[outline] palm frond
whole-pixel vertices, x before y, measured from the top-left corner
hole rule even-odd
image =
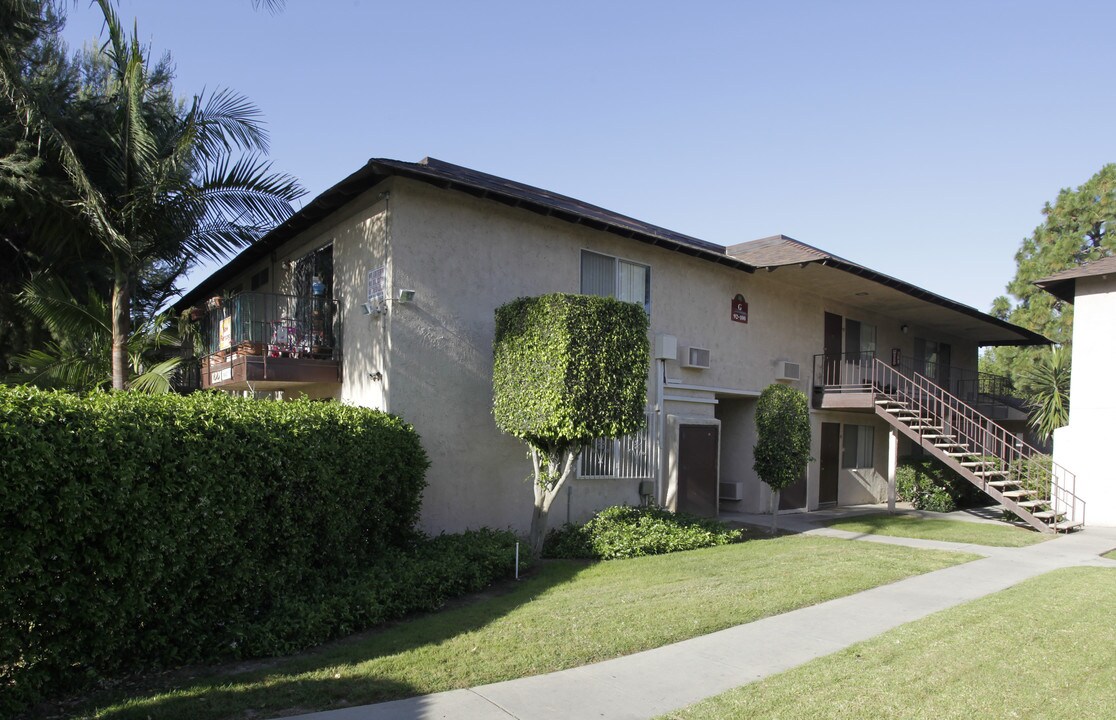
[[[12,374],[5,378],[5,382],[16,384],[25,384],[51,388],[62,388],[79,391],[90,390],[105,384],[106,379],[105,368],[91,358],[64,348],[56,343],[49,343],[43,348],[32,350],[12,358],[12,362],[20,368],[20,372]]]
[[[137,392],[153,394],[168,393],[173,390],[172,380],[175,374],[183,362],[181,358],[172,358],[153,365],[142,372],[132,377],[129,385],[130,389]]]
[[[233,161],[228,157],[206,168],[189,200],[211,207],[216,214],[234,222],[265,223],[279,224],[293,214],[292,203],[304,194],[304,190],[294,177],[284,173],[271,172],[271,164],[254,155],[248,155]]]
[[[263,125],[261,111],[244,96],[222,88],[206,99],[197,97],[187,118],[196,135],[198,149],[204,159],[213,160],[231,152],[235,149],[244,152],[269,152],[268,135]]]
[[[1071,370],[1071,357],[1068,348],[1053,347],[1049,353],[1041,354],[1036,363],[1024,378],[1025,383],[1031,388],[1028,400],[1030,411],[1029,424],[1045,441],[1053,435],[1054,430],[1067,424],[1069,420],[1069,397]]]
[[[85,303],[79,302],[60,279],[49,277],[39,277],[27,282],[18,296],[19,304],[32,315],[43,323],[57,340],[87,338],[100,333],[111,332],[111,311],[103,299],[91,294]]]

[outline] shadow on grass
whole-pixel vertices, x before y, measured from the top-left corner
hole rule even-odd
[[[156,681],[137,681],[131,688],[90,696],[74,716],[120,719],[149,718],[192,720],[294,714],[395,700],[431,692],[432,688],[360,672],[359,664],[426,647],[433,647],[456,636],[480,629],[557,586],[570,581],[589,564],[576,561],[546,561],[532,576],[449,604],[447,609],[415,616],[316,648],[300,655],[254,663],[257,667],[244,671],[244,663],[233,668],[206,669]],[[393,708],[392,718],[420,717],[404,707]],[[451,684],[437,691],[468,686]],[[417,701],[411,708],[417,713],[423,704]]]

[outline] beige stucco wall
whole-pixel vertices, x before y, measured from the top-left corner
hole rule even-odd
[[[529,467],[522,444],[499,433],[491,417],[491,348],[495,307],[518,296],[580,290],[580,250],[586,249],[651,266],[652,333],[677,336],[680,354],[690,345],[710,349],[712,366],[706,370],[686,369],[677,361],[666,362],[667,394],[708,402],[666,401],[665,414],[716,419],[718,397],[727,402],[755,395],[774,380],[778,360],[800,363],[804,379],[792,385],[808,393],[813,355],[821,351],[825,310],[876,325],[880,352],[895,346],[910,354],[916,335],[953,343],[955,364],[976,366],[976,348],[954,338],[899,331],[904,318],[862,311],[800,290],[783,280],[794,268],[750,274],[591,229],[402,179],[393,183],[388,207],[393,291],[405,287],[417,290],[415,303],[391,307],[388,316],[390,409],[416,425],[433,459],[422,521],[429,529],[456,529],[483,524],[526,528],[530,508]],[[604,504],[638,501],[638,480],[576,480],[555,505],[555,521],[583,519]],[[752,425],[735,417],[722,431],[723,477],[748,483],[748,501],[735,504],[739,509],[764,510],[768,496],[751,469]],[[860,502],[881,498],[879,478],[849,478],[842,479],[843,499]],[[663,455],[666,470],[658,500],[669,504],[677,451],[668,432]],[[870,414],[861,414],[856,422],[878,425],[876,447],[878,476],[886,466],[886,428]],[[749,301],[749,323],[732,321],[729,303],[739,292]],[[816,498],[817,462],[809,469],[810,498]],[[816,436],[821,420],[813,419]]]
[[[1116,316],[1116,275],[1077,279],[1073,330],[1070,419],[1068,425],[1054,432],[1054,461],[1076,476],[1076,494],[1087,503],[1085,520],[1089,525],[1116,526],[1116,470],[1110,450],[1113,438],[1112,419],[1116,414],[1116,386],[1113,382],[1112,358],[1116,356],[1116,334],[1113,330],[1113,320]]]
[[[892,346],[911,356],[915,336],[953,344],[953,365],[976,367],[976,346],[914,327],[902,334],[903,317],[861,310],[833,298],[821,298],[787,281],[797,267],[751,274],[606,233],[398,177],[378,185],[294,239],[270,258],[272,284],[279,292],[289,284],[285,263],[332,241],[343,354],[343,385],[311,388],[309,394],[395,412],[416,427],[431,459],[422,517],[423,528],[432,532],[483,526],[528,528],[531,507],[530,468],[524,444],[497,431],[491,412],[491,352],[495,307],[519,296],[580,291],[580,253],[583,248],[651,266],[651,333],[677,336],[680,355],[689,345],[710,349],[710,369],[684,369],[676,359],[665,362],[667,399],[661,410],[665,419],[664,475],[657,500],[669,506],[677,475],[676,418],[721,424],[721,480],[746,483],[746,498],[727,509],[766,512],[769,492],[752,471],[755,396],[773,381],[780,360],[800,363],[803,379],[790,385],[810,394],[813,356],[821,351],[825,311],[877,326],[878,353],[886,358]],[[639,502],[639,480],[575,479],[553,505],[552,524],[583,520],[604,505]],[[870,413],[841,413],[838,422],[875,425],[876,475],[865,478],[842,472],[840,502],[867,502],[880,498],[880,478],[886,466],[886,426]],[[385,287],[390,299],[403,287],[416,292],[413,303],[389,302],[384,316],[362,315],[367,271],[386,265]],[[729,303],[739,293],[749,302],[749,323],[733,322]],[[809,508],[816,507],[819,465],[815,460],[808,469]],[[820,423],[836,415],[811,411],[814,445],[819,443]],[[658,364],[653,362],[648,386],[652,401]]]

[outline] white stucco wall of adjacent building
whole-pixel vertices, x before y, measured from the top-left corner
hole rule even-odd
[[[1116,275],[1077,278],[1074,311],[1069,425],[1054,432],[1054,461],[1076,475],[1076,494],[1087,503],[1085,520],[1088,525],[1116,526],[1116,463],[1112,461],[1113,419],[1116,415],[1116,385],[1113,381],[1113,360],[1116,354]]]

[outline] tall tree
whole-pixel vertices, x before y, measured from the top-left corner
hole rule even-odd
[[[48,234],[58,237],[66,234],[72,225],[64,200],[67,196],[67,178],[61,167],[43,149],[43,129],[31,120],[20,98],[33,97],[35,107],[45,108],[63,124],[79,88],[78,66],[68,58],[60,36],[64,19],[47,0],[0,0],[0,78],[9,76],[20,78],[19,88],[3,84],[4,92],[0,94],[0,374],[8,368],[9,358],[46,341],[47,330],[37,319],[22,312],[16,298],[26,281],[47,270],[81,296],[93,285],[108,290],[95,258],[85,256],[77,245],[68,246],[65,252],[56,252],[37,243],[36,238]]]
[[[17,67],[0,67],[0,82],[13,105],[23,114],[25,126],[39,133],[52,160],[64,170],[68,195],[64,208],[72,212],[79,241],[100,249],[110,279],[112,388],[125,389],[128,380],[129,344],[135,301],[152,306],[173,289],[174,281],[201,259],[219,259],[230,251],[247,246],[291,213],[290,203],[303,193],[293,177],[274,172],[261,155],[267,151],[267,139],[257,109],[241,96],[222,90],[182,105],[173,96],[169,58],[152,64],[135,28],[128,37],[109,0],[98,0],[109,41],[85,58],[80,95],[68,112],[80,118],[73,124],[29,90]],[[38,240],[54,251],[73,241],[68,234],[42,230]]]
[[[804,393],[782,384],[771,384],[761,393],[756,410],[757,443],[754,447],[754,468],[760,479],[771,488],[772,534],[777,530],[777,516],[781,490],[788,487],[801,478],[811,460],[809,452],[811,434],[807,399]]]
[[[1007,288],[1011,298],[1002,295],[993,302],[993,314],[1044,335],[1060,345],[1070,344],[1072,332],[1072,306],[1033,285],[1034,280],[1116,253],[1116,237],[1113,233],[1116,221],[1116,164],[1108,164],[1077,189],[1062,189],[1053,204],[1047,203],[1043,209],[1044,220],[1022,244],[1015,257],[1018,270]],[[1032,348],[1003,347],[987,352],[983,365],[988,371],[1010,376],[1026,398],[1032,394],[1031,373],[1040,356],[1040,351]]]
[[[583,446],[595,438],[616,438],[644,427],[649,358],[648,319],[642,306],[605,297],[553,294],[530,298],[520,298],[497,308],[494,347],[493,396],[495,422],[501,430],[521,439],[529,446],[533,468],[534,509],[530,530],[530,545],[536,554],[542,550],[551,503],[574,472]]]

